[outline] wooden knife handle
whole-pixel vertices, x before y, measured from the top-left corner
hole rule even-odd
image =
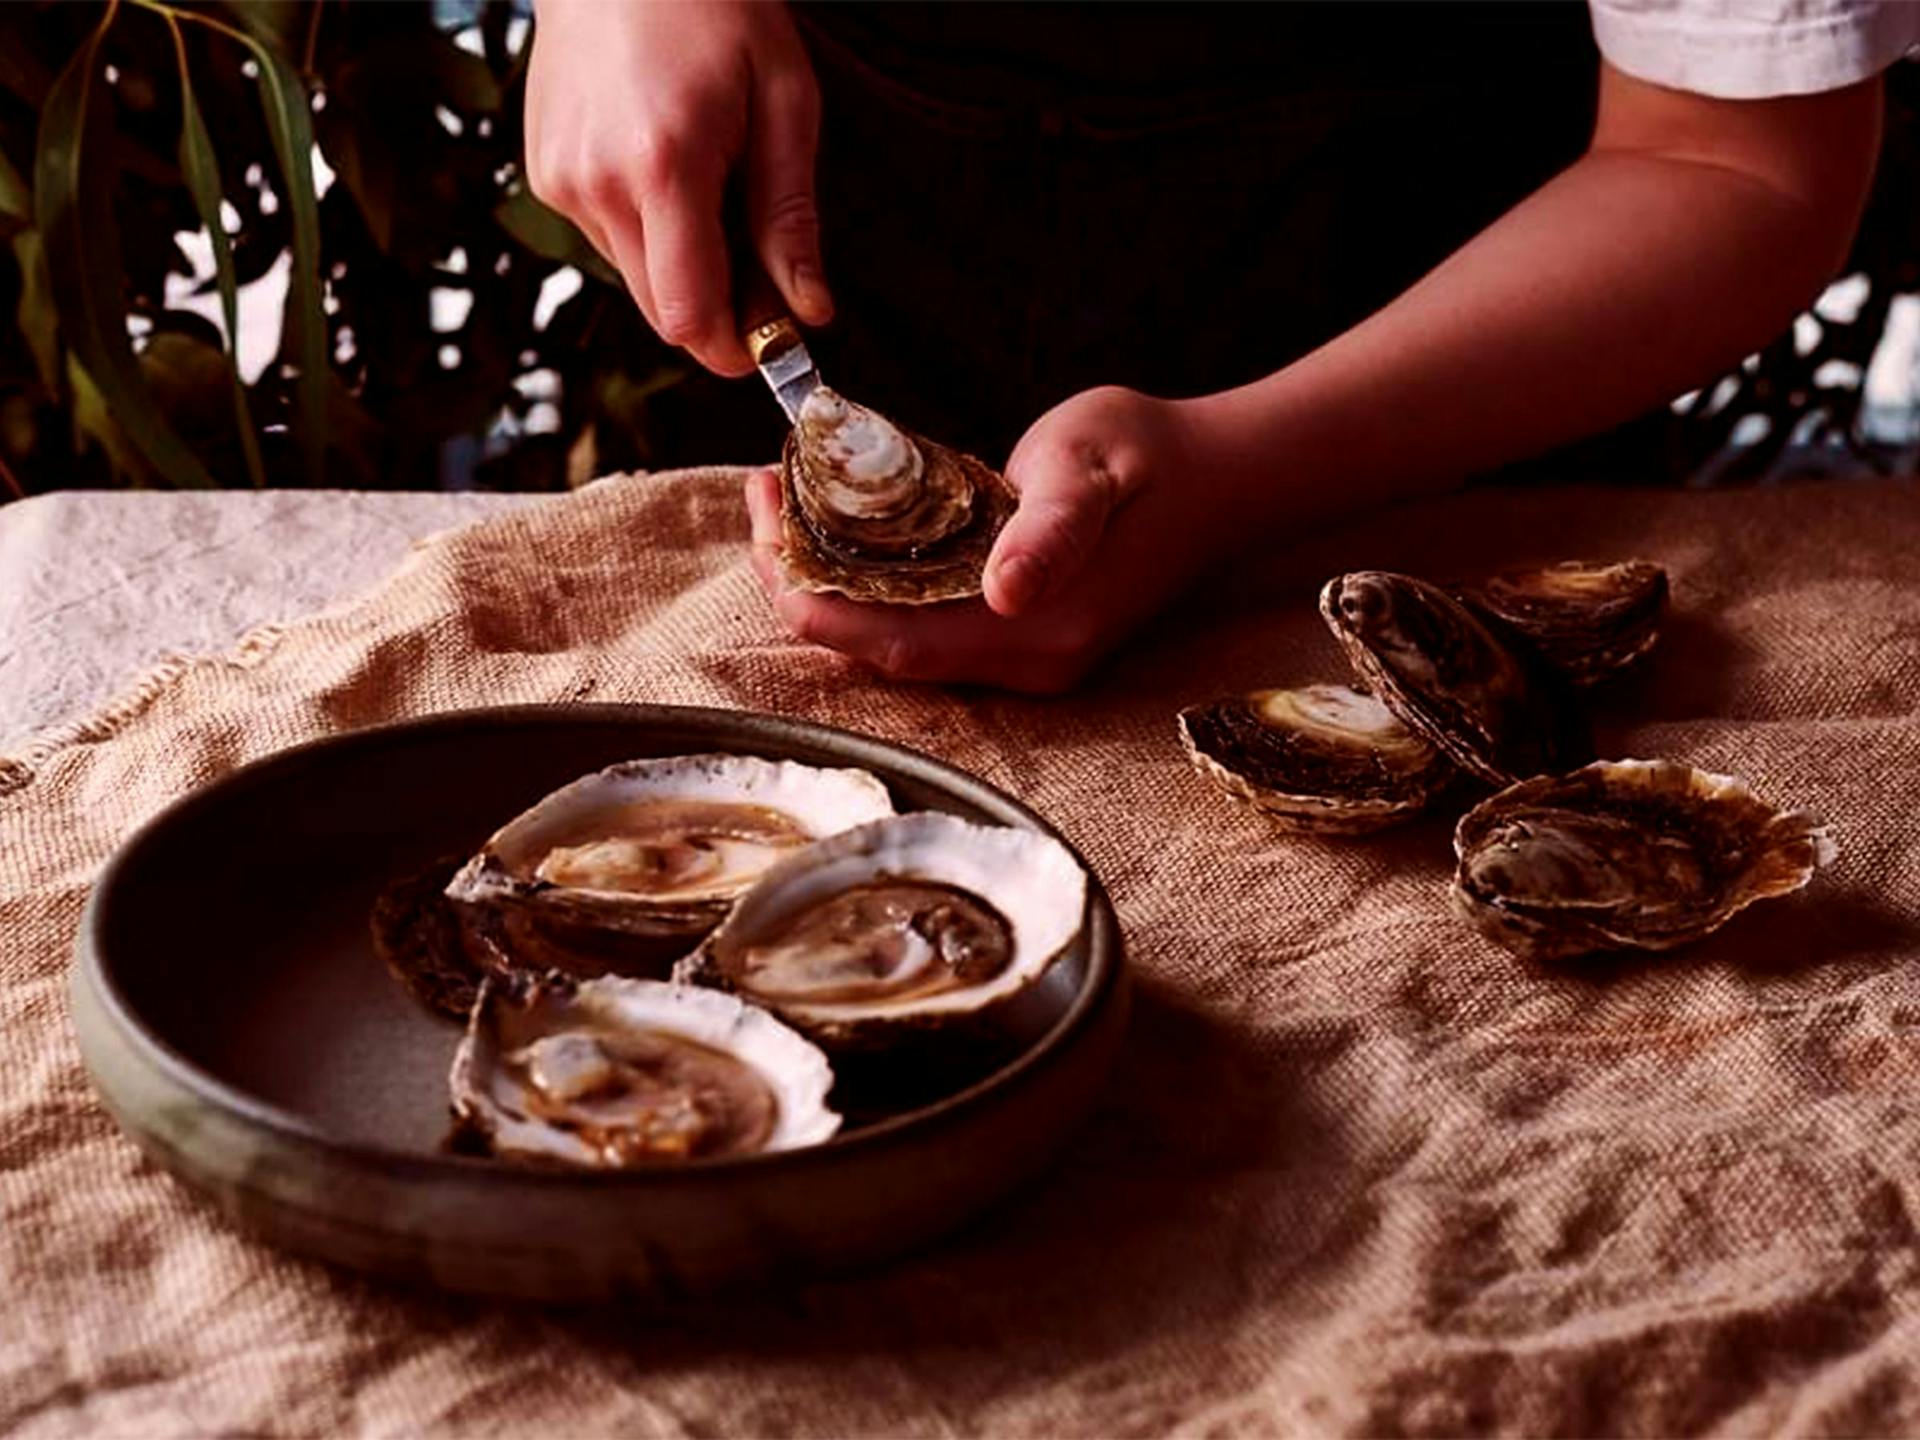
[[[799,334],[788,312],[785,299],[765,269],[754,246],[747,223],[743,192],[738,184],[730,186],[724,204],[723,220],[729,243],[730,274],[737,330],[757,365],[763,352],[774,353],[799,340]],[[771,342],[783,335],[790,337],[776,348]]]

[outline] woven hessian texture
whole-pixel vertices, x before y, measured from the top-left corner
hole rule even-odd
[[[431,542],[359,604],[259,635],[235,656],[169,668],[108,715],[57,734],[0,776],[0,1428],[15,1435],[370,1432],[718,1434],[1891,1433],[1920,1431],[1920,984],[1920,491],[1904,481],[1746,493],[1472,492],[1276,550],[1166,617],[1075,696],[1049,701],[891,686],[836,656],[784,639],[747,569],[737,471],[616,479]],[[65,1021],[64,971],[87,886],[115,844],[165,802],[277,747],[359,726],[472,705],[572,699],[697,703],[794,714],[908,743],[979,773],[1054,818],[1114,891],[1140,985],[1122,1065],[1098,1113],[1041,1183],[932,1253],[869,1276],[676,1315],[545,1311],[399,1293],[249,1243],[138,1154],[94,1104]],[[1696,949],[1657,959],[1526,965],[1448,918],[1449,818],[1339,844],[1279,837],[1187,768],[1172,725],[1175,708],[1217,690],[1345,676],[1312,602],[1325,576],[1367,566],[1454,577],[1503,560],[1650,555],[1672,571],[1676,613],[1657,653],[1603,705],[1606,753],[1672,756],[1747,777],[1764,796],[1829,818],[1843,857],[1807,894],[1751,912]]]

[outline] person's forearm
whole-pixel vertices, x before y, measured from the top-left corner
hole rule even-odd
[[[1795,195],[1735,170],[1690,159],[1599,151],[1571,166],[1378,314],[1275,376],[1192,404],[1219,453],[1242,459],[1250,507],[1303,473],[1323,477],[1338,509],[1446,487],[1477,471],[1530,456],[1635,416],[1711,379],[1778,334],[1840,265],[1858,213],[1839,213],[1828,198]],[[1297,515],[1297,496],[1276,507]]]

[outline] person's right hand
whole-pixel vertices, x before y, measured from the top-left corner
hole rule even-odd
[[[749,374],[753,367],[737,331],[722,209],[729,176],[742,169],[751,239],[765,268],[798,320],[823,324],[833,313],[822,275],[813,182],[820,100],[809,60],[783,4],[752,0],[539,0],[527,95],[526,149],[529,186],[540,199],[573,221],[618,270],[654,330],[721,375]]]

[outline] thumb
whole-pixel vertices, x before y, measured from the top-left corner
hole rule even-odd
[[[1027,463],[1017,450],[1006,473],[1020,495],[1018,507],[997,538],[982,579],[986,602],[998,615],[1011,618],[1029,610],[1082,571],[1094,553],[1118,499],[1119,487],[1103,453],[1090,445],[1065,454],[1044,452]]]
[[[810,72],[782,69],[765,76],[756,88],[747,166],[748,222],[762,262],[796,317],[810,325],[822,325],[832,318],[833,305],[823,280],[813,174],[819,122],[819,96]]]

